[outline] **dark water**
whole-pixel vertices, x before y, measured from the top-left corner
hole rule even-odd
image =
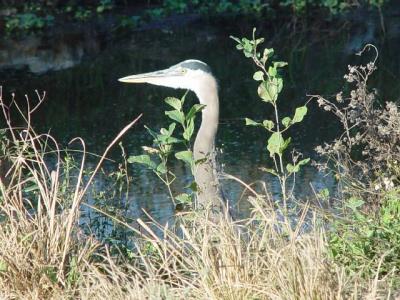
[[[34,89],[47,91],[47,99],[35,116],[34,125],[42,131],[49,131],[65,147],[71,138],[79,136],[86,140],[88,152],[101,153],[119,130],[141,113],[144,115],[138,124],[126,134],[122,141],[127,155],[142,154],[141,145],[151,145],[151,137],[146,133],[143,124],[155,129],[169,125],[164,113],[167,107],[162,100],[167,96],[181,97],[185,91],[174,90],[146,85],[127,85],[119,83],[117,79],[123,76],[164,68],[188,58],[199,59],[208,63],[219,82],[221,111],[217,145],[221,152],[218,159],[225,172],[233,175],[248,183],[257,182],[266,184],[271,193],[279,193],[279,187],[275,179],[258,169],[270,163],[265,149],[266,137],[264,132],[253,127],[244,127],[244,117],[261,120],[270,116],[272,112],[270,107],[259,101],[256,91],[258,85],[251,79],[255,69],[250,60],[245,58],[237,50],[229,35],[251,37],[251,26],[228,24],[209,25],[190,23],[183,26],[143,31],[121,36],[103,35],[86,30],[43,38],[32,38],[13,41],[3,39],[0,43],[0,83],[3,87],[3,96],[15,91],[20,99],[25,92],[34,98]],[[258,34],[266,38],[265,46],[274,48],[278,59],[290,62],[284,77],[285,85],[280,101],[282,115],[291,115],[296,107],[308,100],[307,94],[335,95],[344,85],[343,77],[349,63],[367,62],[373,55],[368,53],[361,59],[353,54],[366,43],[373,42],[380,50],[378,69],[370,85],[378,88],[382,99],[398,101],[400,92],[400,65],[398,52],[400,48],[399,16],[386,17],[386,36],[382,34],[378,16],[373,15],[368,17],[360,17],[330,27],[326,25],[306,27],[298,31],[286,24],[259,27]],[[129,165],[129,172],[132,177],[128,196],[117,193],[117,186],[109,185],[110,178],[105,175],[98,176],[95,186],[96,190],[108,189],[100,202],[103,207],[111,208],[123,203],[123,214],[133,219],[143,215],[142,208],[162,222],[170,219],[174,211],[166,189],[154,174],[137,166]],[[294,147],[308,157],[316,158],[312,149],[317,145],[334,138],[338,132],[338,125],[332,117],[311,103],[309,107],[309,114],[303,123],[291,131]],[[296,180],[296,198],[306,198],[311,196],[311,185],[317,190],[324,188],[334,189],[335,183],[331,177],[320,174],[313,167],[306,167]],[[228,198],[237,203],[244,188],[230,179],[221,181]],[[174,170],[178,178],[175,188],[179,194],[183,185],[191,181],[189,171],[181,164],[175,163]],[[115,169],[122,160],[120,149],[116,146],[110,156],[117,163],[106,163],[107,169]],[[86,210],[88,218],[106,231],[111,229],[92,216],[90,210]],[[238,201],[244,214],[247,208],[245,201]],[[188,102],[196,103],[195,97],[191,94]],[[94,157],[88,160],[91,166],[97,161]],[[88,199],[92,204],[99,204],[93,199]]]

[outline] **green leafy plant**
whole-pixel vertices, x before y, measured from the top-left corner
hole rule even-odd
[[[112,0],[101,0],[97,6],[96,8],[96,12],[100,14],[105,12],[106,11],[112,10],[114,6],[114,4]]]
[[[386,275],[391,272],[400,273],[400,267],[400,194],[398,190],[386,194],[384,203],[375,215],[364,211],[366,205],[364,201],[356,197],[352,197],[347,200],[344,207],[346,219],[334,222],[333,231],[329,236],[329,247],[331,255],[335,261],[346,267],[346,270],[354,273],[359,272],[367,277],[374,276],[376,271],[381,275]]]
[[[19,30],[22,31],[35,30],[39,30],[52,25],[54,21],[54,17],[50,15],[43,17],[38,15],[34,13],[20,13],[22,14],[17,14],[6,18],[5,27],[7,32],[11,32]]]
[[[153,8],[151,9],[147,9],[145,13],[147,17],[151,20],[158,20],[166,16],[166,12],[164,8]]]
[[[326,98],[319,96],[314,96],[322,109],[331,113],[338,119],[342,127],[342,134],[331,142],[317,147],[316,151],[323,159],[316,164],[322,172],[332,172],[338,182],[338,193],[343,200],[342,209],[335,215],[332,231],[329,235],[329,246],[332,258],[340,265],[344,266],[349,273],[359,273],[364,277],[370,279],[378,273],[379,277],[392,273],[398,276],[400,268],[400,202],[399,177],[400,171],[398,164],[400,157],[399,145],[400,141],[400,112],[397,104],[387,101],[383,106],[376,89],[369,88],[369,83],[376,69],[376,62],[378,58],[378,50],[375,46],[368,44],[356,55],[361,55],[369,49],[376,53],[371,60],[364,65],[348,65],[348,72],[344,77],[347,83],[345,90],[337,93],[336,97]]]
[[[121,16],[119,17],[118,28],[121,29],[127,28],[130,29],[136,28],[141,24],[142,20],[143,19],[139,16],[135,15],[136,16]]]
[[[282,196],[286,208],[286,201],[288,197],[287,186],[287,181],[289,177],[300,171],[301,167],[309,162],[309,158],[299,160],[295,159],[290,163],[285,164],[284,155],[287,151],[287,149],[291,142],[291,137],[287,137],[287,130],[295,124],[302,122],[307,112],[307,106],[301,106],[296,108],[293,116],[288,116],[281,118],[279,115],[278,102],[278,98],[283,88],[283,79],[279,73],[280,69],[288,64],[282,61],[271,61],[275,51],[271,48],[265,48],[262,54],[258,51],[257,47],[264,42],[264,38],[256,38],[254,28],[252,39],[231,37],[237,42],[236,49],[242,51],[246,58],[251,58],[259,70],[254,73],[253,79],[259,83],[258,90],[258,95],[263,102],[273,107],[274,114],[272,119],[266,119],[261,122],[257,122],[246,117],[246,125],[260,127],[266,130],[269,135],[267,142],[267,150],[273,162],[273,168],[264,168],[264,170],[278,178],[282,189]]]
[[[361,4],[355,1],[347,0],[313,0],[309,1],[305,0],[287,0],[279,2],[282,7],[288,7],[292,10],[295,15],[300,15],[305,14],[308,10],[313,9],[327,9],[331,15],[333,15],[346,12],[349,9],[354,6],[358,6]],[[380,8],[388,1],[386,0],[369,0],[363,2],[367,3],[367,5],[375,7]]]
[[[186,12],[188,8],[188,1],[184,0],[166,0],[165,2],[164,0],[164,5],[168,11],[181,14]]]
[[[74,14],[74,18],[79,21],[84,21],[88,20],[91,16],[92,15],[92,11],[90,9],[86,9],[82,7],[78,7]]]
[[[154,147],[143,147],[146,153],[141,155],[131,156],[127,159],[129,163],[137,163],[145,166],[154,172],[167,187],[172,201],[176,205],[191,205],[197,185],[193,182],[188,186],[189,192],[177,195],[173,195],[171,188],[172,183],[175,181],[176,177],[172,171],[168,167],[172,154],[174,154],[175,158],[184,162],[190,169],[193,175],[194,171],[195,163],[191,149],[191,141],[194,130],[196,114],[205,107],[201,104],[194,104],[186,114],[183,109],[186,94],[180,99],[170,97],[166,98],[164,102],[174,109],[164,112],[173,122],[169,124],[168,128],[161,128],[159,132],[155,132],[146,126],[145,127],[149,133],[153,138]],[[181,127],[181,132],[178,139],[175,135],[177,126]],[[175,147],[179,145],[183,146],[184,150],[175,151]]]

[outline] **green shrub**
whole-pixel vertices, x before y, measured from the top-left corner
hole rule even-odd
[[[43,29],[44,27],[51,26],[54,21],[54,17],[50,15],[43,17],[38,15],[34,13],[21,13],[6,18],[5,27],[7,32],[10,32],[18,30],[23,30],[23,31]]]
[[[268,138],[266,147],[271,161],[269,168],[262,168],[267,172],[276,177],[279,181],[284,206],[286,209],[286,202],[292,195],[292,191],[288,191],[287,184],[288,179],[293,177],[300,171],[301,167],[309,162],[309,158],[302,159],[300,154],[293,155],[291,163],[287,163],[285,158],[288,156],[288,148],[291,144],[291,139],[287,131],[294,125],[302,122],[307,113],[308,109],[306,105],[300,106],[296,108],[292,116],[280,117],[279,104],[282,100],[279,97],[284,85],[283,77],[280,75],[281,69],[288,64],[282,61],[274,61],[274,49],[270,48],[265,48],[262,53],[258,51],[258,46],[264,42],[264,38],[255,38],[255,29],[253,29],[253,35],[252,39],[231,37],[237,43],[236,47],[239,51],[243,51],[244,56],[252,59],[258,70],[253,75],[253,79],[259,83],[257,91],[261,101],[273,108],[273,113],[270,118],[257,122],[248,118],[245,119],[246,125],[259,127],[266,130]]]
[[[343,127],[343,133],[333,141],[317,148],[317,152],[327,160],[317,163],[322,170],[333,172],[338,181],[339,195],[343,200],[343,209],[341,215],[335,218],[332,231],[329,237],[329,245],[331,254],[334,260],[341,265],[345,266],[347,271],[371,278],[377,274],[382,276],[392,273],[399,274],[400,266],[400,203],[399,170],[398,163],[400,159],[400,113],[396,104],[391,102],[381,106],[377,91],[368,87],[369,81],[376,69],[376,61],[378,57],[378,50],[372,45],[367,45],[358,55],[367,50],[373,49],[377,52],[373,59],[365,65],[349,66],[349,72],[344,77],[347,83],[346,91],[337,93],[335,99],[330,100],[317,95],[318,104],[325,110],[335,115]]]
[[[374,276],[376,271],[381,275],[386,275],[392,272],[399,273],[400,269],[400,189],[386,194],[382,205],[376,214],[366,213],[362,211],[363,206],[365,205],[363,201],[356,198],[350,198],[346,204],[346,216],[348,220],[340,220],[334,223],[334,230],[331,234],[329,240],[329,246],[332,257],[341,265],[345,266],[349,272],[359,272],[364,276]]]

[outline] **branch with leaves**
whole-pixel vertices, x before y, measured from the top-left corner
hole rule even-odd
[[[194,131],[195,121],[196,115],[206,106],[201,104],[194,104],[186,114],[183,109],[187,92],[181,99],[170,97],[166,98],[164,102],[174,109],[164,112],[173,122],[169,124],[168,128],[161,128],[159,133],[154,131],[146,126],[145,127],[149,133],[153,138],[153,147],[142,146],[146,154],[129,157],[128,162],[140,164],[153,171],[161,181],[165,184],[168,189],[170,197],[175,205],[179,205],[190,206],[193,201],[197,187],[196,183],[193,181],[187,186],[188,192],[182,193],[178,195],[173,195],[171,187],[176,178],[175,174],[170,169],[168,163],[174,153],[175,158],[184,162],[190,169],[194,175],[195,162],[191,148],[191,143]],[[181,131],[179,137],[175,137],[177,126],[181,127]],[[175,151],[179,146],[184,148],[184,150]]]
[[[232,36],[230,37],[237,42],[236,48],[243,52],[244,56],[252,59],[259,70],[254,73],[253,80],[260,82],[257,90],[258,94],[262,101],[272,106],[274,110],[274,115],[272,120],[266,119],[261,122],[257,122],[248,118],[245,119],[246,125],[264,128],[270,134],[267,143],[267,150],[273,161],[274,168],[264,168],[264,170],[270,173],[278,178],[282,189],[282,194],[285,206],[288,197],[287,188],[287,179],[291,176],[300,171],[301,167],[309,162],[309,158],[303,159],[299,161],[294,161],[285,165],[284,160],[284,154],[291,142],[291,137],[285,138],[284,133],[295,124],[302,122],[307,113],[307,108],[305,105],[296,108],[293,117],[286,116],[281,119],[279,115],[278,102],[278,98],[283,88],[283,79],[279,73],[280,69],[288,65],[282,61],[270,61],[274,55],[274,49],[270,48],[265,48],[261,54],[257,48],[260,44],[264,42],[264,38],[255,38],[255,29],[253,29],[253,35],[251,40],[244,38],[240,39]]]

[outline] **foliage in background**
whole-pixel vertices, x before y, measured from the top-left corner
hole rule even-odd
[[[94,16],[98,16],[114,8],[114,0],[100,0],[96,1],[90,1],[89,4],[82,4],[79,2],[71,1],[66,4],[59,4],[58,1],[46,1],[44,4],[37,1],[22,2],[16,1],[15,5],[6,3],[0,6],[0,18],[4,17],[4,28],[7,33],[17,32],[38,31],[54,25],[56,18],[62,15],[71,18],[76,21],[81,22],[86,21]]]
[[[360,2],[351,0],[298,0],[285,0],[280,2],[281,7],[282,6],[291,8],[295,15],[300,15],[304,14],[308,11],[316,8],[327,9],[329,13],[334,15],[340,13],[344,13],[350,9],[361,5]],[[387,0],[366,0],[364,5],[371,7],[382,7],[385,3],[390,2]]]
[[[81,1],[73,0],[67,2],[59,1],[33,1],[25,2],[9,0],[0,2],[0,21],[4,17],[4,28],[6,32],[13,32],[39,30],[52,26],[55,20],[66,18],[68,21],[83,22],[93,19],[99,19],[104,13],[112,11],[116,15],[118,23],[115,27],[127,29],[134,28],[146,22],[157,21],[166,17],[181,14],[197,14],[205,18],[246,16],[256,20],[264,17],[273,18],[280,16],[297,17],[301,16],[314,15],[316,11],[321,12],[324,17],[344,13],[353,8],[361,5],[358,1],[346,0],[287,0],[281,1],[273,0],[269,1],[255,0],[209,0],[183,0],[145,1],[133,4],[124,1],[108,0]],[[389,0],[369,0],[362,4],[368,7],[381,9]],[[138,7],[133,16],[121,13],[127,6]]]
[[[316,10],[325,10],[330,14],[344,13],[350,9],[362,5],[352,0],[289,0],[279,1],[273,0],[269,1],[255,0],[241,0],[237,1],[233,0],[213,0],[209,1],[205,0],[192,0],[188,1],[182,0],[164,0],[161,5],[149,10],[153,10],[160,16],[175,14],[192,13],[199,13],[207,16],[224,14],[239,15],[246,15],[257,18],[267,15],[265,14],[273,15],[272,12],[276,13],[280,9],[290,9],[291,13],[296,16],[300,16]],[[381,7],[389,0],[369,0],[364,4],[370,7]]]
[[[19,12],[16,8],[10,8],[8,13],[6,15],[4,24],[6,32],[40,30],[53,25],[54,21],[54,16],[45,11],[41,5],[37,3],[32,2],[28,2],[23,5]]]

